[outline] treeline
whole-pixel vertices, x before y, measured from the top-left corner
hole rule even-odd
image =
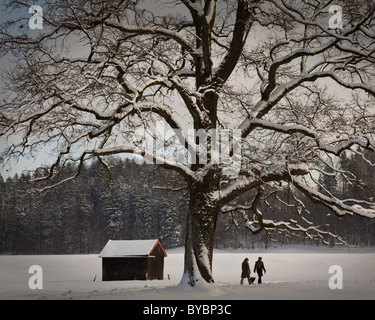
[[[88,167],[83,167],[79,176],[75,179],[42,192],[39,190],[51,183],[32,183],[31,175],[25,174],[4,180],[0,178],[0,253],[23,254],[48,254],[95,253],[100,251],[109,239],[146,239],[159,238],[165,247],[175,247],[183,245],[185,215],[187,208],[186,191],[179,186],[180,182],[174,173],[155,166],[139,165],[127,160],[116,160],[111,177],[101,164],[95,163]],[[60,182],[75,173],[75,168],[72,166],[66,168],[59,178]],[[166,187],[176,184],[175,190]]]
[[[159,238],[165,248],[179,247],[184,244],[189,195],[180,176],[176,173],[153,165],[138,165],[130,160],[109,159],[112,167],[111,177],[103,165],[97,162],[82,168],[79,176],[73,180],[42,191],[51,181],[34,183],[32,174],[25,174],[4,180],[0,175],[0,254],[53,254],[98,253],[109,239],[144,239]],[[244,227],[245,221],[240,214],[235,215],[220,215],[217,225],[215,246],[219,248],[265,248],[274,245],[302,244],[322,244],[311,240],[303,234],[291,234],[282,230],[265,232],[254,235]],[[339,235],[351,244],[359,246],[375,245],[375,220],[358,217],[347,217],[339,218],[322,206],[313,203],[299,193],[298,198],[305,204],[304,213],[309,221],[323,229]],[[365,200],[375,196],[375,180],[374,169],[370,162],[375,163],[375,158],[367,162],[359,155],[346,158],[342,165],[343,170],[349,170],[357,175],[358,182],[362,187],[359,191],[341,179],[321,179],[321,184],[327,188],[339,192],[341,197],[353,198],[355,194]],[[289,188],[285,187],[280,193],[270,193],[262,208],[262,212],[267,219],[280,220],[300,219],[300,210]],[[73,175],[77,169],[69,165],[53,184],[57,183]],[[254,195],[250,192],[237,200],[241,203],[249,203]],[[336,244],[334,239],[330,239],[332,245]]]

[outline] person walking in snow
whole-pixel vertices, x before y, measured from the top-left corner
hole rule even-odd
[[[262,260],[262,256],[261,258],[260,256],[256,262],[255,261],[254,272],[257,272],[258,276],[258,284],[263,282],[261,278],[263,275],[263,270],[265,274],[266,272],[266,270],[264,264]]]
[[[242,264],[241,282],[241,284],[242,286],[245,278],[249,279],[248,280],[248,283],[251,284],[252,282],[250,276],[250,271],[249,262],[248,264],[249,259],[247,258],[245,258]]]

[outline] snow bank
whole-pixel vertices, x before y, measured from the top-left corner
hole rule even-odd
[[[175,300],[184,300],[213,299],[217,300],[264,299],[375,299],[375,249],[321,248],[284,248],[268,250],[214,250],[213,272],[216,283],[213,285],[199,284],[194,288],[180,284],[183,270],[183,248],[167,250],[168,256],[165,260],[165,281],[125,281],[101,282],[101,260],[98,255],[26,256],[0,256],[0,299],[98,299]],[[263,284],[240,285],[241,264],[245,257],[249,258],[252,269],[258,256],[262,256],[267,272],[263,279]],[[30,290],[28,283],[31,276],[28,272],[30,265],[41,265],[43,272],[43,290]],[[331,275],[328,268],[333,265],[340,265],[343,271],[343,290],[333,290],[329,288],[328,281]]]

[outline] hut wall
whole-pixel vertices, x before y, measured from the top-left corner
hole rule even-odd
[[[102,258],[102,280],[105,281],[128,280],[147,280],[146,275],[148,271],[148,261],[147,257],[137,258],[132,258],[127,257],[125,258]]]
[[[148,259],[148,280],[163,280],[164,272],[164,255],[159,245],[157,245],[150,254],[149,258]]]

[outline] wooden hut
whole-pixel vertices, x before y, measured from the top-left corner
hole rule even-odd
[[[164,259],[167,255],[158,239],[153,240],[109,240],[99,256],[102,260],[102,280],[105,281],[132,280],[163,280],[164,268]]]

